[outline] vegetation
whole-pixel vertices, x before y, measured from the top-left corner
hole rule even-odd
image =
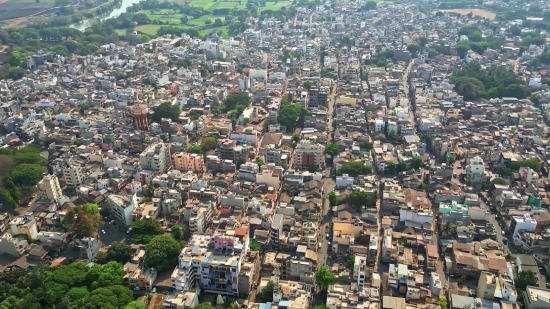
[[[188,147],[186,151],[188,153],[202,154],[203,152],[202,146],[198,145],[195,145]]]
[[[154,112],[151,117],[151,118],[154,122],[161,123],[162,118],[165,118],[170,119],[173,121],[177,121],[179,118],[181,111],[178,105],[173,105],[169,102],[165,102],[154,108]]]
[[[97,204],[86,204],[88,205],[76,206],[69,209],[66,214],[62,222],[66,227],[69,232],[76,238],[91,237],[96,237],[98,230],[102,223]]]
[[[122,242],[113,242],[108,249],[104,254],[99,254],[104,252],[99,252],[96,256],[95,262],[101,264],[106,264],[111,261],[117,262],[123,265],[131,260],[132,256],[133,256],[133,252],[132,248],[128,245]]]
[[[259,299],[263,302],[269,302],[273,301],[273,293],[275,288],[275,284],[271,279],[266,285],[260,292],[258,295]]]
[[[179,243],[172,237],[168,235],[157,235],[152,238],[147,245],[147,249],[145,259],[146,263],[149,267],[153,267],[160,271],[170,269],[177,265],[177,259],[180,253],[181,247]]]
[[[529,270],[525,270],[527,271],[520,271],[516,280],[515,279],[515,284],[516,288],[524,290],[527,286],[537,286],[537,284],[538,280],[533,271]]]
[[[349,271],[353,272],[354,268],[355,260],[355,256],[353,253],[348,259],[346,263],[346,267]]]
[[[461,95],[463,95],[465,100],[476,100],[482,98],[490,98],[515,97],[519,99],[523,99],[529,97],[531,93],[530,89],[525,85],[522,79],[517,76],[514,72],[501,66],[485,70],[478,63],[473,63],[460,70],[456,76],[452,78],[451,82],[455,85],[455,90]]]
[[[502,165],[499,167],[498,172],[501,176],[508,176],[512,175],[513,172],[517,172],[522,167],[529,167],[535,171],[540,171],[541,165],[538,159],[526,159],[526,160],[513,162],[508,166]]]
[[[163,234],[163,230],[161,229],[160,222],[156,220],[150,218],[148,219],[138,220],[133,222],[131,226],[133,235],[132,240],[134,243],[141,244],[148,244],[155,236]]]
[[[171,233],[175,240],[179,241],[181,238],[183,230],[182,230],[181,226],[177,225],[173,225],[171,228]]]
[[[339,171],[343,174],[347,174],[353,177],[356,177],[360,175],[364,175],[371,174],[372,172],[372,167],[365,165],[363,162],[359,161],[353,161],[355,162],[350,162],[344,163],[341,167]]]
[[[3,292],[0,296],[0,308],[20,309],[35,308],[82,308],[86,309],[115,308],[123,308],[133,300],[132,292],[126,287],[122,286],[124,273],[123,266],[116,262],[110,262],[105,265],[97,264],[91,267],[81,262],[76,262],[68,265],[60,265],[53,268],[41,265],[32,271],[18,270],[0,273],[0,283]]]
[[[441,296],[439,297],[437,302],[441,309],[449,309],[449,306],[447,300],[445,296]]]
[[[201,147],[202,151],[207,152],[216,148],[217,146],[217,139],[214,137],[211,136],[209,137],[204,138],[201,144]]]
[[[359,212],[363,207],[364,206],[368,207],[372,207],[376,206],[378,195],[376,191],[372,193],[363,192],[359,191],[353,191],[346,197],[345,201],[356,208]]]
[[[324,153],[333,157],[339,154],[339,149],[337,145],[332,143],[330,143],[326,145],[325,144]]]
[[[328,194],[328,198],[330,206],[336,206],[337,204],[337,197],[335,192],[333,191]]]
[[[326,290],[330,286],[335,284],[336,280],[336,276],[330,270],[327,265],[321,265],[317,270],[314,275],[314,279],[316,284],[322,289]]]
[[[408,240],[405,236],[401,236],[398,240],[398,244],[402,246],[406,246],[408,242]]]
[[[297,104],[291,104],[287,99],[282,99],[277,119],[280,124],[286,127],[286,131],[290,131],[294,130],[300,116],[308,113],[308,111],[304,109],[301,105]]]

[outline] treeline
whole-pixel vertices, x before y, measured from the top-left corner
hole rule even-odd
[[[85,12],[85,16],[79,13],[75,13],[74,9],[70,7],[66,6],[62,6],[58,9],[56,13],[56,17],[45,19],[40,19],[37,21],[30,24],[28,27],[37,28],[61,27],[65,26],[82,21],[84,17],[89,18],[91,18],[105,14],[110,12],[114,9],[122,4],[122,0],[111,0],[102,4],[96,8],[86,13]]]
[[[486,70],[482,68],[479,64],[475,63],[462,68],[451,81],[455,86],[455,90],[467,100],[476,100],[482,98],[491,98],[514,97],[520,99],[524,99],[530,96],[531,92],[530,88],[525,85],[524,81],[520,78],[512,71],[502,66],[497,67]]]
[[[48,163],[47,159],[41,156],[39,147],[28,146],[17,150],[10,148],[4,148],[0,149],[0,201],[6,206],[12,209],[17,208],[17,203],[21,198],[23,193],[33,191],[33,187],[41,180],[42,176],[46,171],[45,167]]]

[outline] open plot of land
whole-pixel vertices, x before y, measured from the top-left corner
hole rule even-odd
[[[481,9],[470,9],[467,8],[463,9],[446,9],[433,11],[435,12],[439,11],[446,12],[453,12],[458,13],[462,15],[466,15],[470,13],[474,14],[472,15],[474,16],[478,16],[489,19],[494,20],[496,16],[496,13],[487,10]]]
[[[158,29],[160,29],[161,25],[141,25],[134,28],[136,31],[140,31],[147,34],[154,35],[157,33]],[[125,34],[125,31],[124,32]]]

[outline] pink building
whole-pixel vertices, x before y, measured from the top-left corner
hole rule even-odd
[[[181,152],[173,155],[172,157],[174,162],[174,166],[177,170],[185,172],[188,171],[192,171],[196,173],[204,173],[204,159],[202,155],[198,154],[186,153]]]

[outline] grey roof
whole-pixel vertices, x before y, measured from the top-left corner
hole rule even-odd
[[[451,308],[458,308],[460,309],[468,307],[468,308],[485,309],[500,309],[499,303],[491,300],[486,299],[476,298],[465,296],[453,294],[451,297]]]

